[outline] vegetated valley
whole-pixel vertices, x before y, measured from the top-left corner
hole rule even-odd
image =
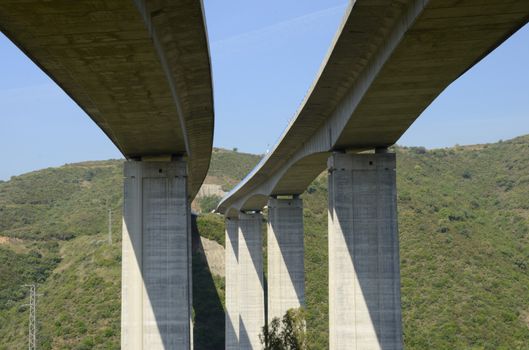
[[[529,349],[529,135],[493,144],[436,149],[395,147],[398,161],[398,193],[404,334],[406,349]],[[0,349],[23,349],[27,343],[28,309],[28,291],[24,284],[37,283],[39,293],[37,311],[39,349],[120,349],[121,208],[122,202],[122,160],[113,160],[72,164],[31,172],[0,183]],[[220,199],[215,196],[198,198],[192,206],[200,213],[193,231],[193,267],[194,341],[196,349],[222,349],[224,341],[224,285],[222,259],[224,240],[223,218],[209,212]],[[327,349],[327,182],[325,172],[315,180],[303,195],[304,202],[307,328],[310,349]],[[206,183],[219,185],[227,191],[247,174],[259,160],[260,156],[215,149]],[[108,243],[108,210],[112,210],[112,244]]]

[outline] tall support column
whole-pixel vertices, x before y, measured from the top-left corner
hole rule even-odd
[[[239,329],[239,350],[256,350],[262,348],[259,337],[265,322],[263,275],[262,218],[260,213],[247,214],[240,212],[239,217],[239,311],[240,318]]]
[[[329,301],[330,350],[363,349],[399,350],[403,348],[401,319],[399,249],[397,221],[396,190],[396,165],[395,154],[385,153],[351,155],[343,154],[333,154],[328,160],[329,172]]]
[[[284,199],[270,198],[268,202],[268,232],[267,236],[268,244],[268,316],[269,322],[274,318],[282,318],[286,311],[292,308],[298,308],[305,305],[304,278],[304,258],[303,215],[303,206],[301,198]]]
[[[191,255],[190,210],[187,196],[186,163],[182,161],[157,162],[127,161],[124,168],[124,203],[122,277],[122,330],[121,347],[128,350],[187,349],[192,348],[191,304]]]
[[[239,240],[239,226],[238,219],[232,218],[226,218],[225,223],[226,230],[225,237],[225,284],[226,288],[225,297],[226,312],[225,317],[225,350],[239,350],[239,302],[238,298],[239,290],[239,264],[238,260]]]

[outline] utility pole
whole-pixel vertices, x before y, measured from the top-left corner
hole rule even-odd
[[[28,348],[30,350],[37,350],[36,332],[37,334],[36,313],[36,305],[37,301],[36,300],[37,296],[36,291],[36,287],[35,283],[30,285],[24,285],[25,287],[29,287],[30,291],[30,303],[28,304],[29,308],[29,315]]]
[[[112,208],[111,208],[109,199],[107,197],[106,201],[106,205],[108,212],[108,240],[110,246],[112,243]]]
[[[112,243],[112,210],[109,206],[108,211],[108,233],[109,237],[108,237],[110,246]]]

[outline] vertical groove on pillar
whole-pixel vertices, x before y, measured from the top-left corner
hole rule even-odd
[[[226,288],[225,297],[226,312],[225,317],[225,350],[239,350],[239,302],[238,298],[239,290],[239,264],[238,260],[239,240],[238,242],[239,228],[238,219],[228,217],[225,221],[225,284]]]
[[[274,318],[282,318],[286,311],[293,308],[298,308],[305,305],[304,270],[303,207],[301,198],[285,199],[270,198],[268,204],[268,275],[268,323]]]
[[[239,316],[239,349],[244,350],[260,349],[261,345],[259,337],[265,322],[263,278],[262,219],[262,215],[258,213],[252,214],[239,213]]]
[[[190,349],[192,340],[191,311],[190,216],[187,194],[186,163],[182,161],[162,162],[145,162],[127,161],[125,165],[125,190],[124,207],[122,301],[122,349]]]
[[[329,302],[330,349],[368,349],[397,350],[402,349],[402,335],[400,293],[400,269],[396,204],[395,155],[388,153],[355,155],[337,154],[332,155],[329,160]]]

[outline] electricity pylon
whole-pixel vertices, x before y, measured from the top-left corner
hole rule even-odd
[[[30,350],[37,350],[37,340],[36,336],[37,331],[36,316],[36,305],[37,301],[36,300],[37,296],[36,291],[36,286],[33,284],[29,285],[24,285],[25,287],[29,287],[30,291],[30,301],[28,305],[29,307],[29,313],[28,348]]]

